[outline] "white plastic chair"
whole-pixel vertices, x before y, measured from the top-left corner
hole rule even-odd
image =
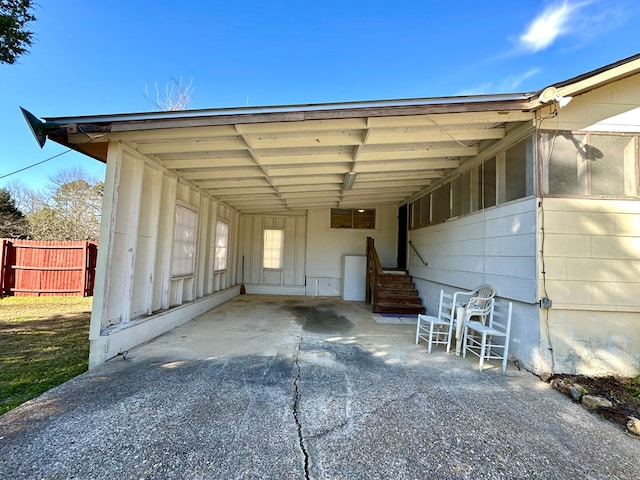
[[[490,311],[489,307],[493,308],[493,300],[496,294],[495,288],[488,284],[484,284],[471,291],[461,291],[455,292],[453,296],[454,309],[455,311],[452,326],[456,328],[456,354],[459,355],[462,348],[462,343],[464,332],[464,325],[473,317],[478,317],[482,323],[485,323]],[[447,347],[447,352],[449,352],[452,335],[450,335]]]
[[[463,358],[469,352],[479,357],[479,368],[482,372],[485,360],[498,359],[502,359],[502,370],[505,371],[507,362],[511,323],[512,313],[512,302],[499,302],[494,302],[492,311],[489,316],[488,321],[486,325],[479,321],[468,321],[465,326],[463,345]]]
[[[420,339],[425,340],[428,344],[428,353],[431,353],[433,344],[449,345],[452,329],[453,319],[455,312],[453,300],[453,295],[448,294],[441,290],[440,294],[438,310],[438,315],[434,316],[418,314],[415,343],[418,344]]]

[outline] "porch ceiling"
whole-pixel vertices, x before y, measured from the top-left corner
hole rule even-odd
[[[363,110],[360,115],[343,118],[329,118],[294,120],[260,121],[259,115],[234,116],[233,121],[220,122],[220,117],[210,126],[200,118],[188,125],[171,126],[171,121],[155,128],[135,123],[112,124],[108,132],[95,135],[101,128],[96,124],[78,126],[81,133],[68,135],[69,143],[95,157],[98,143],[120,141],[161,164],[167,169],[244,214],[281,213],[327,207],[352,208],[386,204],[400,204],[476,156],[483,146],[502,139],[514,124],[533,121],[533,114],[516,108],[490,111],[386,115]],[[343,190],[343,181],[348,171],[358,174],[351,190]],[[91,151],[82,148],[90,129],[94,131],[91,142]]]

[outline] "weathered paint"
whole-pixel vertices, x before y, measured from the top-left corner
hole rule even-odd
[[[158,164],[127,147],[115,142],[110,144],[105,187],[101,236],[104,246],[100,251],[90,331],[91,350],[90,363],[94,366],[140,342],[145,341],[189,319],[190,312],[202,312],[238,293],[235,288],[235,273],[213,271],[213,253],[211,245],[215,238],[215,222],[219,217],[229,224],[229,269],[233,269],[235,262],[235,246],[238,214],[187,183],[182,182]],[[199,215],[193,276],[171,278],[172,243],[175,219],[175,208],[178,203],[192,207]],[[176,310],[176,306],[184,303],[186,307]]]

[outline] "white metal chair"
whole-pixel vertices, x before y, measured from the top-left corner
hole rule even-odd
[[[449,345],[452,330],[453,320],[455,313],[455,309],[453,301],[453,295],[448,294],[441,290],[440,294],[438,310],[438,315],[434,316],[418,314],[415,343],[418,344],[421,338],[428,343],[428,353],[431,353],[433,344]]]
[[[464,332],[464,325],[473,317],[478,317],[482,323],[485,323],[489,313],[488,307],[493,308],[493,300],[496,294],[495,288],[488,284],[484,284],[473,290],[455,292],[453,296],[454,310],[453,326],[456,328],[456,354],[459,355],[462,348],[462,343]],[[447,352],[449,352],[452,335],[450,335],[447,347]]]
[[[510,333],[512,313],[512,302],[498,301],[494,303],[493,308],[488,318],[488,322],[484,324],[480,321],[468,321],[465,326],[463,345],[463,358],[469,352],[479,357],[479,368],[482,372],[485,360],[498,359],[502,359],[502,370],[505,371],[507,362]]]

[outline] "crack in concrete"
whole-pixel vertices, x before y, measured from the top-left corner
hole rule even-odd
[[[293,413],[294,418],[297,428],[297,432],[299,445],[304,457],[304,472],[306,480],[310,480],[309,471],[309,456],[305,446],[304,438],[302,430],[302,425],[299,416],[299,412],[300,390],[299,385],[301,374],[301,370],[299,362],[300,350],[303,340],[303,335],[301,332],[294,360],[296,370],[296,377],[294,381],[295,399],[294,398]]]

